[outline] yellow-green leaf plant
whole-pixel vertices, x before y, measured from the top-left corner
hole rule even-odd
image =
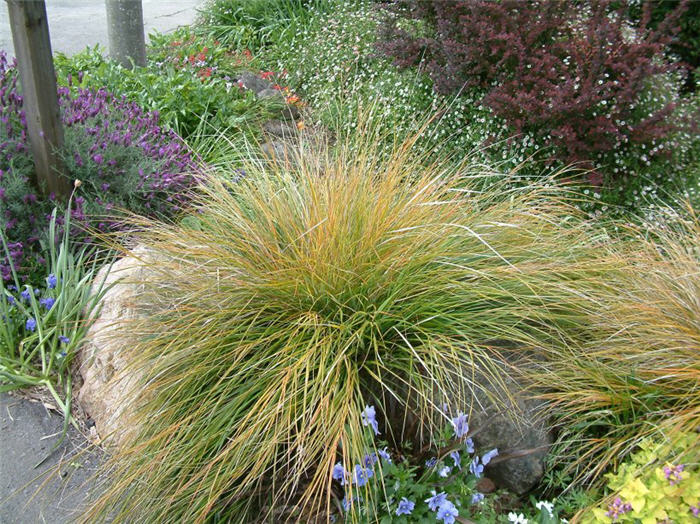
[[[628,522],[646,524],[656,524],[660,522],[669,522],[680,523],[700,521],[700,449],[698,445],[698,434],[695,430],[676,434],[673,442],[660,442],[650,439],[643,441],[638,451],[615,472],[607,474],[607,489],[611,494],[605,504],[587,511],[581,519],[582,524],[621,522]]]

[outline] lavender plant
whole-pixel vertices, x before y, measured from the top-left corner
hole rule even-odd
[[[125,209],[150,216],[169,216],[181,209],[186,200],[185,192],[196,183],[196,165],[188,149],[175,133],[161,128],[157,112],[145,112],[135,104],[113,95],[103,89],[95,90],[60,87],[58,93],[61,117],[65,132],[65,145],[59,152],[65,166],[64,176],[83,181],[81,191],[72,201],[71,217],[75,225],[74,234],[87,225],[102,231],[119,227],[119,210]],[[11,279],[10,258],[21,280],[29,278],[33,267],[40,267],[43,262],[40,246],[46,239],[51,210],[56,203],[53,194],[43,200],[30,177],[33,166],[27,143],[26,124],[21,93],[18,88],[15,64],[10,64],[4,52],[0,52],[0,178],[0,227],[7,238],[8,250],[0,264],[3,280]],[[58,226],[63,227],[59,216]]]

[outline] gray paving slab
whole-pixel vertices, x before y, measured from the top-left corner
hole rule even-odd
[[[100,45],[106,49],[108,45],[105,0],[46,0],[47,14],[49,22],[49,29],[53,52],[61,52],[71,56],[88,46]],[[142,0],[145,30],[147,35],[152,31],[169,32],[180,26],[191,24],[196,18],[198,10],[204,6],[205,0]],[[10,55],[14,55],[11,32],[5,2],[0,0],[0,50],[5,50]]]
[[[73,522],[77,511],[88,501],[95,484],[93,477],[103,457],[99,450],[90,446],[86,437],[71,427],[65,440],[56,450],[50,453],[59,439],[64,417],[49,410],[41,402],[35,402],[0,393],[0,524],[62,524]],[[47,460],[37,468],[37,463],[48,456]]]

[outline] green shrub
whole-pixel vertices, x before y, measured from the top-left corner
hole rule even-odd
[[[128,330],[141,336],[127,351],[133,372],[144,374],[142,385],[127,402],[136,430],[107,467],[111,474],[111,485],[82,518],[91,522],[109,518],[160,521],[248,521],[254,518],[305,520],[330,511],[334,464],[359,464],[373,445],[360,421],[367,404],[376,406],[377,429],[394,442],[411,438],[385,414],[416,417],[421,435],[445,422],[433,405],[435,393],[463,406],[471,382],[462,372],[478,362],[488,377],[492,341],[505,339],[531,347],[560,345],[561,332],[583,330],[585,322],[576,307],[580,289],[597,282],[597,274],[608,267],[599,243],[556,187],[536,186],[519,190],[482,192],[471,190],[482,171],[468,164],[429,165],[415,158],[411,142],[397,144],[388,158],[375,147],[385,139],[370,128],[362,128],[360,143],[341,143],[335,153],[317,150],[288,162],[249,165],[236,181],[213,180],[203,191],[196,210],[179,225],[137,221],[143,228],[138,240],[152,248],[157,259],[152,280],[142,283],[145,303],[165,306]]]
[[[287,82],[315,111],[323,123],[334,129],[356,128],[368,107],[374,107],[375,125],[381,125],[387,136],[410,137],[422,129],[424,134],[416,145],[420,150],[446,156],[455,155],[459,157],[472,153],[486,163],[499,164],[504,172],[522,163],[541,147],[533,143],[534,136],[523,135],[510,140],[507,126],[480,103],[478,93],[460,97],[437,95],[428,76],[419,71],[400,71],[387,59],[377,56],[375,44],[383,16],[370,2],[335,1],[330,13],[314,11],[315,23],[296,33],[281,46],[276,46],[262,52],[259,58],[271,69],[288,71]],[[423,123],[438,111],[439,115],[423,130]],[[486,150],[481,147],[490,143],[494,144]],[[391,150],[390,140],[385,146]]]
[[[471,153],[488,165],[500,164],[505,172],[520,165],[522,174],[541,176],[544,171],[561,169],[563,162],[547,144],[550,137],[541,138],[536,132],[526,131],[516,135],[505,119],[500,118],[482,102],[487,92],[480,88],[465,90],[456,95],[444,96],[434,92],[433,83],[425,71],[425,65],[401,71],[377,53],[376,46],[385,16],[393,17],[401,27],[417,33],[424,29],[391,13],[383,13],[370,2],[338,1],[329,3],[333,6],[331,13],[315,12],[313,22],[288,37],[282,45],[269,47],[260,53],[260,59],[267,69],[287,70],[290,87],[299,93],[325,124],[333,128],[347,129],[357,125],[360,108],[376,106],[377,121],[390,133],[405,137],[413,134],[428,117],[435,117],[416,147],[432,153],[458,156]],[[648,201],[663,199],[671,200],[679,195],[696,199],[700,177],[700,135],[686,125],[696,119],[698,104],[696,97],[678,97],[679,76],[669,73],[646,85],[633,112],[636,121],[642,121],[668,104],[677,104],[677,109],[671,120],[680,126],[663,140],[653,139],[650,144],[633,144],[593,158],[597,172],[616,182],[588,189],[588,194],[594,194],[598,203],[589,201],[584,208],[588,212],[609,212],[620,204],[636,212]]]
[[[585,512],[581,519],[582,524],[591,523],[628,522],[646,524],[655,524],[659,522],[691,522],[700,518],[700,451],[698,447],[698,433],[693,430],[677,434],[669,441],[661,441],[649,439],[642,442],[639,449],[613,473],[606,475],[610,502]]]

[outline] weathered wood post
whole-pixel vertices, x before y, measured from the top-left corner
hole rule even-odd
[[[55,73],[53,62],[45,4],[44,0],[27,1],[23,0],[7,0],[9,17],[15,52],[17,58],[29,141],[35,164],[36,184],[43,193],[54,193],[60,198],[67,198],[70,194],[71,188],[69,179],[63,175],[64,169],[56,150],[63,146],[63,128],[60,120]]]
[[[131,61],[140,66],[146,66],[146,55],[142,4],[141,0],[106,0],[109,48],[110,56],[116,60],[124,67],[131,68]]]

